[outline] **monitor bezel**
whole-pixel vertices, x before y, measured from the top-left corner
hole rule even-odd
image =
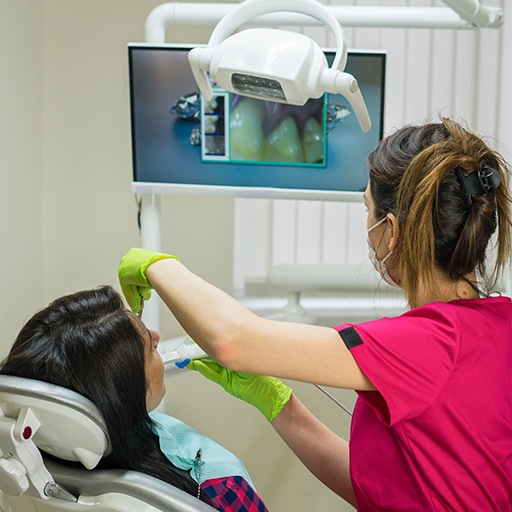
[[[134,194],[220,197],[243,198],[310,200],[349,202],[359,203],[363,201],[363,191],[339,191],[315,189],[298,189],[273,187],[235,186],[204,184],[170,183],[139,181],[132,180],[131,187]],[[349,49],[348,53],[373,56],[378,54],[383,59],[381,71],[381,100],[379,118],[380,124],[378,128],[379,141],[383,137],[384,129],[385,88],[386,82],[386,64],[387,52],[383,50],[361,50]],[[161,50],[170,49],[179,49],[184,50],[205,45],[184,43],[165,43],[161,44],[145,43],[128,43],[130,83],[131,83],[131,50],[140,48]],[[132,168],[132,177],[135,173],[136,157],[136,148],[133,142],[135,137],[135,124],[133,119],[134,105],[134,100],[130,85],[130,121]],[[335,53],[337,49],[331,48],[322,48],[323,51]]]

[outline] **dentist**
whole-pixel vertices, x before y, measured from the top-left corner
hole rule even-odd
[[[186,331],[214,360],[193,360],[188,366],[223,386],[227,391],[257,407],[296,454],[317,478],[361,511],[512,510],[512,303],[510,298],[493,293],[499,276],[508,266],[511,248],[511,221],[508,164],[483,141],[456,122],[443,118],[441,122],[402,128],[384,139],[369,156],[370,179],[365,195],[369,253],[382,279],[403,289],[411,309],[399,316],[355,324],[344,323],[334,328],[273,321],[256,316],[225,293],[196,276],[172,256],[134,248],[123,257],[119,270],[120,283],[130,307],[136,312],[153,287]],[[328,429],[303,406],[295,395],[277,377],[355,390],[358,394],[349,443]],[[495,249],[492,263],[487,260],[490,248]]]

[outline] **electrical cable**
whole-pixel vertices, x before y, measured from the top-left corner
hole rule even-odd
[[[349,409],[331,394],[321,386],[316,384],[313,385],[317,388],[327,396],[333,401],[349,415],[352,416],[353,414]]]

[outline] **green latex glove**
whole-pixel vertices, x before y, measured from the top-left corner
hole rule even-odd
[[[146,249],[132,248],[121,260],[118,272],[118,276],[122,291],[126,299],[129,306],[134,313],[139,313],[141,306],[141,299],[149,300],[152,288],[147,279],[145,273],[149,266],[159,260],[172,258],[180,261],[177,257],[170,255],[161,253]]]
[[[210,380],[220,385],[230,394],[254,406],[265,416],[268,421],[272,421],[280,412],[289,399],[293,390],[287,386],[277,378],[252,374],[245,372],[238,372],[231,370],[225,368],[208,358],[191,360],[188,364],[186,368],[197,371]]]

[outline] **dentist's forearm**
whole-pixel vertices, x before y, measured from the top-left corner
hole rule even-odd
[[[226,293],[200,278],[174,259],[163,259],[150,265],[145,273],[147,279],[185,330],[209,355],[223,366],[230,369],[351,389],[366,390],[375,389],[357,365],[353,357],[336,330],[327,327],[269,320],[259,317]]]
[[[276,417],[271,423],[275,430],[313,475],[334,492],[355,506],[355,499],[349,473],[349,453],[348,442],[343,439],[329,429],[306,408],[293,393],[289,400]]]
[[[158,294],[188,334],[207,352],[220,362],[225,364],[230,355],[223,352],[230,350],[229,338],[237,338],[241,329],[246,328],[254,319],[255,315],[228,294],[189,271],[186,267],[177,261],[168,259],[156,262],[146,270],[146,276],[154,289]]]

